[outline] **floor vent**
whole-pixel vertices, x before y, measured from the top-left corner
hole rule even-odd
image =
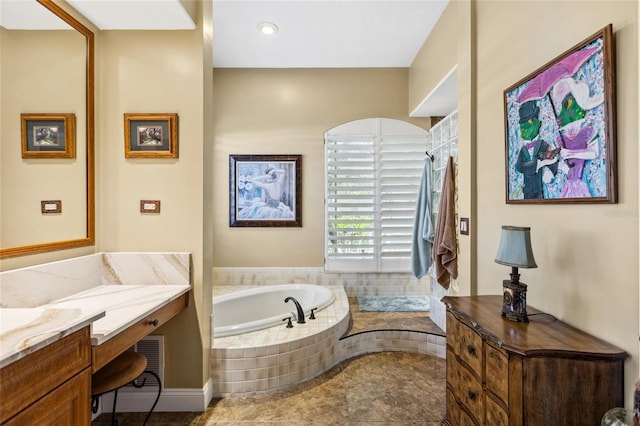
[[[137,352],[143,355],[147,358],[147,365],[146,369],[153,372],[158,375],[164,387],[164,336],[151,335],[144,338],[139,341],[133,346],[129,350]],[[158,384],[156,378],[150,374],[143,374],[140,378],[133,383],[128,385],[121,390],[124,392],[132,392],[136,390],[136,386],[141,386],[145,379],[145,388],[150,385],[150,389],[157,389]]]

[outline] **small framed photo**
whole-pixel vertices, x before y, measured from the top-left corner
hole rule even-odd
[[[615,68],[612,24],[602,29],[505,90],[506,176],[506,203],[617,203],[617,162],[615,100]]]
[[[21,128],[22,158],[75,158],[75,114],[71,113],[21,113]]]
[[[178,117],[176,113],[124,113],[124,120],[125,148],[125,158],[178,158],[178,123]]]
[[[230,227],[301,227],[301,155],[229,155],[230,205]]]

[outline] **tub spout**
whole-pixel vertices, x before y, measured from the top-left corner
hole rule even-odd
[[[304,324],[305,322],[304,313],[302,308],[300,304],[295,298],[290,296],[290,297],[285,298],[284,301],[286,303],[290,301],[290,300],[293,301],[296,307],[297,311],[297,321],[295,321],[299,324]]]

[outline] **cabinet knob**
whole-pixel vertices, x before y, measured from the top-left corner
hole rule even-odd
[[[468,396],[470,400],[474,400],[476,396],[476,395],[473,391],[469,389],[468,392]]]
[[[151,319],[150,324],[155,327],[156,326],[159,324],[159,321],[156,319],[153,320],[152,321]]]
[[[468,345],[467,348],[468,353],[472,355],[476,354],[475,353],[475,349],[473,345]]]

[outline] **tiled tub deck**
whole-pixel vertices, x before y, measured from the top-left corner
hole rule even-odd
[[[362,354],[385,351],[401,351],[425,354],[445,358],[445,337],[416,331],[384,330],[361,333],[345,337],[350,325],[350,315],[348,298],[343,286],[329,286],[335,294],[335,303],[316,313],[317,320],[309,320],[304,324],[294,324],[294,329],[288,329],[283,325],[235,336],[214,338],[211,356],[211,373],[214,397],[243,396],[282,390],[317,376],[343,361]],[[213,294],[218,295],[247,288],[239,286],[216,286]]]

